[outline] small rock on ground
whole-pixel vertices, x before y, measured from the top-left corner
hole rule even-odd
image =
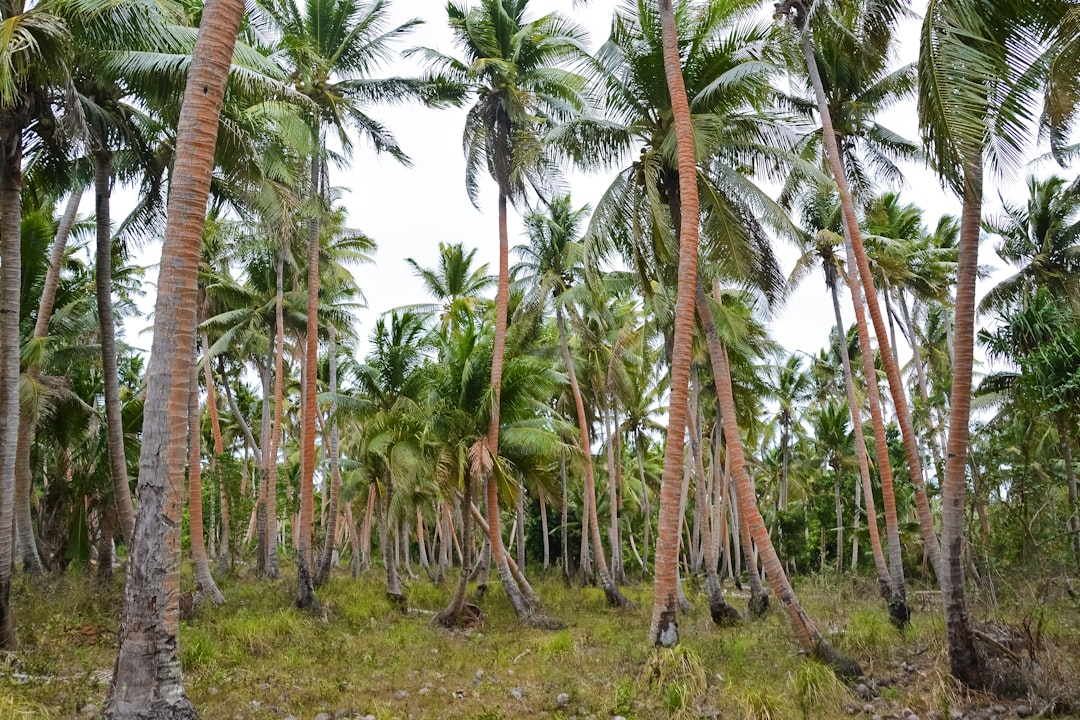
[[[569,694],[565,693],[561,693],[557,695],[556,702],[560,707],[564,707],[568,706],[570,702],[570,698]]]
[[[332,720],[331,715],[326,712],[321,712],[315,715],[314,720]]]
[[[394,693],[394,698],[398,700],[402,700],[407,699],[409,695],[408,691],[404,690],[399,690]],[[318,718],[315,719],[318,720]]]

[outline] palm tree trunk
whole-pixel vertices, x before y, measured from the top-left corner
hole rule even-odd
[[[224,574],[229,571],[231,556],[230,544],[231,528],[231,519],[228,490],[225,479],[218,471],[218,459],[224,452],[224,446],[217,403],[217,397],[211,363],[211,357],[208,355],[203,363],[204,379],[207,389],[207,407],[209,414],[214,447],[214,456],[211,461],[211,467],[219,483],[221,520],[220,533],[221,540],[217,558],[217,573]],[[205,331],[201,335],[203,346],[208,354],[210,345],[208,335]]]
[[[663,466],[655,566],[654,601],[649,633],[649,644],[669,647],[679,642],[676,603],[679,544],[679,515],[680,475],[682,471],[687,410],[687,397],[694,325],[694,289],[697,277],[699,208],[692,120],[682,72],[672,0],[659,0],[665,76],[671,99],[677,147],[680,209],[678,285],[674,323],[674,337],[670,380],[668,424]]]
[[[958,248],[957,285],[955,303],[954,357],[950,409],[950,423],[944,481],[942,487],[942,565],[940,573],[951,671],[953,675],[971,687],[992,689],[993,680],[987,672],[984,657],[977,649],[966,601],[963,552],[967,449],[968,445],[974,340],[975,297],[983,189],[981,156],[972,154],[964,171],[965,180]]]
[[[198,362],[193,362],[191,368],[191,380],[188,404],[189,445],[188,450],[188,496],[190,549],[194,570],[195,584],[197,593],[202,593],[216,605],[224,604],[225,599],[218,588],[211,574],[204,536],[203,503],[201,477],[201,428],[199,404]],[[197,352],[193,351],[197,359]]]
[[[267,444],[269,449],[265,456],[265,473],[266,483],[264,504],[266,508],[266,571],[269,579],[276,579],[279,575],[277,548],[277,485],[279,449],[282,436],[283,421],[284,343],[283,296],[284,264],[284,251],[279,247],[275,260],[275,322],[273,371],[273,388],[274,402],[273,417]]]
[[[508,195],[505,187],[500,184],[498,205],[499,219],[499,269],[496,300],[496,318],[491,369],[491,385],[495,395],[488,430],[487,443],[493,462],[497,462],[500,419],[501,383],[503,373],[509,297],[509,278],[507,208]],[[518,618],[529,624],[533,618],[533,609],[528,604],[510,571],[501,537],[498,496],[498,483],[490,476],[487,480],[486,497],[491,557],[509,600]]]
[[[928,436],[928,442],[934,463],[935,473],[940,473],[943,466],[942,453],[937,441],[938,436],[934,424],[934,416],[929,398],[927,378],[917,334],[904,292],[898,291],[903,321],[902,326],[912,351],[912,363],[915,367],[919,393],[927,412]]]
[[[545,572],[550,569],[550,557],[548,520],[547,515],[547,510],[544,492],[542,488],[539,491],[539,499],[541,522],[543,557],[543,568]]]
[[[611,548],[611,570],[612,578],[616,585],[626,582],[622,558],[621,547],[621,539],[619,529],[619,514],[618,499],[620,492],[620,477],[618,459],[618,439],[616,429],[618,425],[617,420],[611,420],[605,411],[606,448],[608,471],[609,523],[608,534],[609,544]],[[615,414],[614,402],[610,413]]]
[[[327,446],[330,463],[331,476],[328,513],[325,525],[326,533],[322,553],[314,582],[316,587],[323,585],[329,578],[337,528],[337,518],[339,507],[340,492],[342,481],[340,469],[339,448],[339,435],[335,416],[336,404],[332,399],[329,412],[330,420],[329,436]],[[332,397],[337,393],[336,329],[331,325],[329,329],[329,388]]]
[[[367,505],[361,533],[361,550],[362,556],[361,560],[363,569],[368,570],[371,566],[371,537],[372,527],[374,520],[374,511],[376,496],[376,490],[374,485],[369,486]]]
[[[1080,508],[1078,502],[1077,477],[1072,454],[1073,437],[1069,427],[1069,418],[1059,413],[1057,420],[1061,454],[1065,467],[1068,489],[1069,508],[1070,514],[1067,525],[1067,529],[1071,537],[1071,544],[1078,569],[1080,569]],[[980,502],[978,507],[983,508]]]
[[[198,266],[221,105],[238,28],[246,5],[238,0],[219,0],[206,5],[191,61],[177,131],[167,224],[160,264],[153,344],[148,369],[138,489],[138,512],[128,563],[117,659],[104,714],[108,720],[166,717],[175,720],[197,719],[198,715],[183,690],[179,654],[179,612],[180,540],[187,427],[186,411],[195,334]]]
[[[569,549],[568,516],[569,505],[567,481],[566,457],[560,453],[561,502],[561,525],[560,530],[562,571],[564,583],[568,588],[571,581],[571,573]]]
[[[696,371],[691,396],[691,407],[688,416],[688,428],[694,465],[695,504],[701,520],[699,524],[704,536],[701,543],[706,575],[705,589],[709,604],[711,617],[715,624],[724,625],[740,619],[738,612],[726,603],[717,571],[717,566],[712,535],[709,525],[709,495],[706,489],[704,462],[698,425],[699,420],[697,399],[698,393]]]
[[[318,361],[318,316],[320,223],[317,212],[309,222],[307,281],[306,347],[304,389],[302,396],[303,421],[302,428],[302,454],[300,488],[299,536],[297,557],[298,569],[298,587],[297,606],[303,608],[311,607],[315,601],[309,569],[314,570],[312,548],[314,498],[313,493],[314,474]],[[320,199],[320,153],[312,153],[311,164],[312,200]]]
[[[390,501],[393,491],[393,485],[391,477],[386,475],[383,486],[379,491],[377,512],[379,525],[379,535],[380,549],[387,577],[387,597],[393,605],[403,612],[407,609],[407,601],[403,593],[396,558],[396,550],[397,540],[395,528],[390,516]]]
[[[855,388],[854,380],[839,301],[835,272],[828,270],[827,283],[829,288],[833,306],[836,325],[838,351],[840,355],[847,399],[852,421],[855,450],[860,473],[861,485],[865,502],[870,543],[874,558],[879,587],[882,596],[888,598],[892,597],[889,571],[882,548],[878,531],[876,511],[861,414]],[[853,568],[855,563],[853,555]]]
[[[556,307],[556,318],[561,350],[575,406],[580,434],[578,444],[579,450],[582,454],[585,472],[585,494],[588,499],[588,512],[585,519],[594,549],[594,555],[599,579],[609,606],[625,607],[629,604],[616,585],[607,564],[602,545],[596,506],[595,479],[592,459],[589,427],[572,357],[569,350],[564,318],[560,307]]]
[[[649,553],[651,534],[651,508],[649,495],[644,468],[644,449],[643,445],[644,433],[638,433],[635,442],[641,494],[643,521],[643,545],[642,552],[643,574],[648,574]]]
[[[62,217],[57,229],[50,254],[50,261],[39,302],[33,337],[34,341],[43,341],[47,336],[68,239],[75,220],[82,193],[80,188],[70,194]],[[21,498],[24,487],[26,498],[26,514],[29,518],[29,492],[32,482],[30,456],[36,419],[30,412],[20,407],[19,417],[15,480],[16,496]],[[30,383],[38,383],[42,369],[40,362],[31,362],[26,370]]]
[[[460,623],[465,606],[465,601],[470,575],[470,569],[472,538],[472,518],[470,512],[462,512],[461,571],[449,606],[434,616],[433,623],[446,627],[454,627]],[[472,487],[472,477],[470,472],[466,471],[463,475],[463,502],[471,505],[473,492]]]
[[[113,501],[117,509],[119,523],[124,539],[129,545],[132,541],[135,521],[125,455],[122,410],[119,389],[114,315],[111,295],[112,289],[112,241],[110,211],[112,172],[112,153],[103,148],[94,153],[95,177],[97,246],[96,251],[96,293],[100,329],[109,467],[112,480]]]
[[[18,437],[20,356],[20,335],[19,331],[21,267],[21,190],[22,128],[6,113],[0,113],[0,649],[14,650],[17,644],[10,604],[10,586],[13,561],[13,542],[16,472],[16,453]]]
[[[734,481],[741,524],[745,525],[758,549],[769,584],[787,614],[797,639],[803,650],[832,666],[840,676],[856,677],[862,674],[858,664],[832,648],[802,607],[790,584],[773,546],[757,506],[756,495],[746,467],[726,355],[722,351],[714,352],[710,351],[721,419],[731,465],[731,476]],[[708,299],[702,286],[697,284],[697,302],[700,315],[709,319],[704,322],[707,341],[711,349],[720,344]],[[756,561],[749,569],[751,577],[757,574]]]
[[[924,543],[936,572],[940,571],[940,552],[925,487],[922,463],[910,411],[901,377],[889,344],[887,329],[880,309],[852,198],[843,167],[837,141],[820,74],[808,33],[809,29],[800,27],[801,45],[815,93],[822,125],[822,131],[826,154],[840,196],[846,239],[850,242],[866,302],[870,314],[902,434],[906,459],[916,495],[916,500]],[[899,591],[894,582],[897,570],[893,566],[894,594]],[[896,562],[890,544],[890,563]],[[869,346],[865,346],[864,355],[869,353]],[[872,376],[866,378],[869,385]],[[886,505],[887,521],[889,512]]]

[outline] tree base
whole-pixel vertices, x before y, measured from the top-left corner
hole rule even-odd
[[[524,619],[524,623],[529,627],[535,629],[554,631],[561,630],[566,627],[566,623],[560,619],[537,613],[532,613]]]
[[[817,659],[832,667],[838,677],[844,680],[853,680],[863,675],[862,669],[856,661],[839,652],[823,639],[819,643],[814,653]]]
[[[316,605],[316,600],[311,577],[306,566],[306,562],[301,558],[298,564],[298,592],[296,602],[296,607],[303,610],[313,609]]]
[[[631,606],[630,602],[619,590],[617,586],[612,584],[604,587],[605,598],[609,606],[624,609]]]
[[[186,695],[181,693],[180,697],[169,702],[159,700],[155,702],[145,711],[120,712],[113,708],[106,706],[104,713],[105,720],[199,720],[199,714]]]
[[[753,619],[760,619],[764,617],[769,608],[769,601],[767,593],[752,594],[748,603],[748,616]]]
[[[483,612],[477,605],[466,603],[456,612],[448,608],[436,614],[431,621],[433,625],[450,629],[480,628],[484,626],[485,617]]]
[[[739,624],[742,618],[736,609],[727,603],[722,596],[710,598],[710,615],[715,625],[722,627],[730,627]]]
[[[404,615],[407,611],[407,601],[405,595],[401,593],[395,593],[387,592],[386,597],[390,604]]]
[[[904,598],[893,598],[888,602],[890,618],[893,625],[899,629],[903,629],[910,623],[911,613],[910,608]]]

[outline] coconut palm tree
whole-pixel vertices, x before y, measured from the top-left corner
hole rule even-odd
[[[164,715],[179,719],[198,717],[183,689],[178,649],[181,507],[188,415],[175,409],[187,407],[195,338],[198,266],[220,110],[244,3],[229,0],[211,4],[204,11],[185,90],[178,128],[167,224],[159,273],[154,336],[148,370],[135,534],[129,558],[117,659],[104,715],[111,720]]]
[[[425,289],[436,301],[433,305],[419,306],[420,310],[436,309],[440,310],[439,325],[443,331],[452,331],[461,318],[472,317],[482,312],[489,301],[481,295],[496,284],[497,279],[488,273],[487,263],[473,269],[473,264],[477,249],[466,250],[461,243],[447,244],[440,242],[438,267],[434,268],[422,268],[412,257],[406,260],[422,283]]]
[[[523,203],[530,188],[546,196],[552,169],[542,142],[545,131],[585,108],[584,80],[563,66],[583,58],[584,31],[556,12],[533,20],[527,18],[528,0],[484,0],[472,10],[451,2],[447,5],[450,27],[462,56],[458,58],[427,48],[416,50],[439,76],[476,98],[467,115],[463,139],[466,157],[466,188],[473,203],[478,203],[479,179],[485,169],[495,181],[498,194],[499,264],[491,379],[494,406],[486,441],[493,458],[499,455],[500,402],[509,304],[508,203]],[[497,483],[488,481],[486,497],[492,559],[519,618],[529,621],[533,613],[509,571],[501,541]]]
[[[605,558],[596,506],[596,493],[590,428],[573,358],[570,351],[564,308],[571,301],[570,290],[574,283],[583,281],[583,247],[579,239],[579,234],[589,207],[573,210],[569,195],[553,199],[546,212],[531,213],[525,220],[528,244],[515,249],[523,260],[513,268],[514,277],[526,293],[526,298],[518,308],[521,313],[543,313],[550,301],[554,306],[560,351],[566,370],[577,417],[579,436],[579,447],[585,467],[585,492],[587,496],[589,532],[593,546],[599,579],[609,604],[625,608],[629,603],[619,590]],[[614,483],[614,478],[609,476],[609,483]]]
[[[311,201],[317,206],[325,202],[325,134],[333,131],[347,155],[353,147],[353,137],[346,131],[351,127],[370,140],[374,148],[407,163],[407,158],[388,129],[367,114],[370,105],[419,97],[423,86],[420,82],[401,78],[378,79],[371,76],[378,66],[389,59],[393,44],[405,36],[420,22],[413,19],[395,27],[389,23],[389,4],[383,0],[366,3],[361,0],[267,0],[261,5],[281,35],[281,58],[290,73],[297,91],[310,101],[312,112],[309,120],[314,150],[310,155]],[[303,400],[303,445],[301,469],[299,553],[298,558],[298,605],[308,608],[315,600],[311,589],[313,501],[317,394],[320,220],[317,208],[309,220],[307,278],[307,334]]]
[[[855,101],[867,87],[874,88],[865,99],[873,101],[872,107],[884,108],[911,90],[911,67],[887,73],[894,37],[891,29],[906,7],[896,1],[853,3],[840,10],[837,18],[825,11],[815,12],[813,0],[786,0],[776,5],[776,18],[788,18],[807,71],[820,120],[824,156],[836,185],[840,200],[844,239],[851,260],[848,277],[858,281],[854,287],[849,280],[863,355],[870,355],[869,332],[861,316],[863,301],[870,315],[903,438],[909,473],[915,489],[924,543],[934,569],[939,571],[939,545],[925,489],[923,468],[906,393],[878,302],[854,204],[860,185],[849,180],[849,169],[862,167],[857,153],[865,147],[875,165],[887,168],[885,148],[894,155],[914,154],[910,144],[898,143],[895,135],[888,146],[880,143],[880,127],[870,123],[873,116]],[[906,601],[901,594],[896,603],[897,619],[907,618]],[[827,27],[824,38],[829,41],[815,44],[819,24]],[[902,593],[894,577],[893,594]],[[849,109],[858,116],[853,122]],[[820,15],[820,24],[811,19]],[[858,180],[858,169],[853,176]]]
[[[943,593],[951,672],[968,686],[1007,690],[1010,683],[999,674],[987,672],[985,655],[978,649],[967,608],[962,554],[974,339],[975,291],[983,197],[984,164],[1006,166],[1017,163],[1029,128],[1031,111],[1044,87],[1042,44],[1064,20],[1072,3],[1044,2],[1030,8],[1009,2],[975,3],[958,0],[935,0],[930,3],[923,21],[919,60],[919,110],[920,128],[930,163],[950,189],[962,198],[958,253],[957,281],[948,446],[942,493],[942,545],[944,549],[940,577]]]

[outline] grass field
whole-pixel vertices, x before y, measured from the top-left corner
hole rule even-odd
[[[496,719],[501,718],[731,718],[936,717],[1003,718],[1040,710],[1039,698],[1008,702],[966,693],[949,678],[941,609],[917,612],[903,634],[892,627],[870,584],[851,579],[805,581],[796,585],[808,610],[834,644],[862,664],[867,680],[846,687],[825,667],[800,655],[783,616],[775,607],[764,620],[724,629],[712,626],[704,598],[688,583],[695,611],[679,617],[683,643],[677,652],[655,653],[645,646],[652,588],[644,583],[626,589],[634,607],[621,611],[608,608],[599,588],[565,588],[557,577],[535,579],[546,613],[566,622],[564,630],[545,631],[520,628],[497,583],[479,603],[485,614],[482,627],[452,632],[430,626],[431,613],[445,605],[453,586],[417,581],[409,586],[409,613],[401,614],[385,600],[383,578],[375,571],[359,581],[337,575],[319,593],[322,609],[310,614],[291,607],[295,579],[287,566],[280,581],[268,585],[247,577],[218,580],[229,602],[220,608],[202,604],[181,626],[181,651],[187,692],[207,720],[335,717]],[[114,655],[122,589],[119,578],[105,588],[77,575],[31,584],[21,580],[12,591],[21,648],[0,667],[0,718],[88,718],[103,704]],[[1047,666],[1047,694],[1067,695],[1080,680],[1080,609],[1062,592],[1014,591],[1010,599],[984,598],[983,616],[995,599],[997,612],[1035,633]],[[742,612],[746,600],[733,594],[728,600]]]

